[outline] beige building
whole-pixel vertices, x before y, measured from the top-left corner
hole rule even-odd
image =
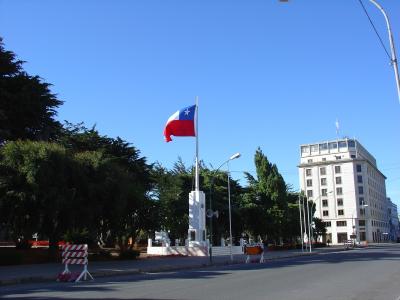
[[[378,169],[375,158],[356,140],[347,138],[323,142],[300,145],[300,161],[299,170],[300,186],[307,197],[315,203],[316,210],[315,216],[322,219],[327,226],[327,236],[323,239],[335,244],[339,244],[354,237],[357,241],[379,242],[388,239],[389,226],[386,199],[385,177]]]

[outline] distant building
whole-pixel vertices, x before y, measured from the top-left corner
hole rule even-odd
[[[390,198],[387,198],[387,208],[388,212],[389,228],[389,233],[388,231],[389,236],[389,240],[396,243],[399,236],[399,220],[398,216],[397,205],[392,202]]]
[[[300,145],[300,159],[299,172],[300,186],[309,200],[314,201],[316,208],[315,216],[323,220],[327,227],[327,236],[323,239],[335,244],[340,244],[354,236],[357,241],[380,242],[388,240],[389,227],[385,181],[386,177],[379,171],[375,159],[357,140],[348,138],[317,143]]]

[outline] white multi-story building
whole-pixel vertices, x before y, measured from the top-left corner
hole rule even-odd
[[[314,202],[316,210],[314,216],[323,220],[327,226],[327,234],[323,241],[329,241],[333,244],[338,244],[355,237],[357,241],[379,242],[386,240],[389,229],[385,181],[386,177],[378,170],[375,158],[356,140],[347,138],[317,143],[300,145],[300,161],[299,170],[300,186],[309,200]]]

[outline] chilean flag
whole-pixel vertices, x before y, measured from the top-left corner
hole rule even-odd
[[[182,109],[176,112],[169,118],[167,122],[164,130],[164,134],[166,142],[172,142],[171,135],[176,136],[196,136],[195,121],[196,116],[197,118],[197,111],[196,104]]]

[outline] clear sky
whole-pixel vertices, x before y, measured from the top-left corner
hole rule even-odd
[[[140,149],[149,162],[158,161],[170,168],[180,155],[189,166],[194,160],[195,138],[176,138],[170,143],[165,143],[162,134],[165,122],[176,110],[194,104],[195,96],[199,96],[200,158],[216,167],[236,152],[241,152],[243,157],[231,163],[234,178],[243,179],[243,171],[254,171],[253,155],[259,145],[272,162],[276,163],[288,183],[298,188],[299,145],[336,138],[335,122],[338,117],[342,136],[356,137],[376,158],[380,169],[387,177],[387,194],[400,205],[400,106],[396,91],[393,70],[358,0],[292,0],[286,4],[275,0],[157,0],[79,0],[57,1],[0,0],[0,32],[7,49],[16,52],[20,59],[27,61],[25,68],[29,73],[38,75],[54,85],[52,89],[65,103],[59,110],[58,119],[84,123],[88,126],[95,124],[101,133],[114,137],[120,136]],[[400,1],[379,0],[391,18],[395,41],[400,53]],[[388,48],[388,38],[383,16],[368,0],[363,1]]]

